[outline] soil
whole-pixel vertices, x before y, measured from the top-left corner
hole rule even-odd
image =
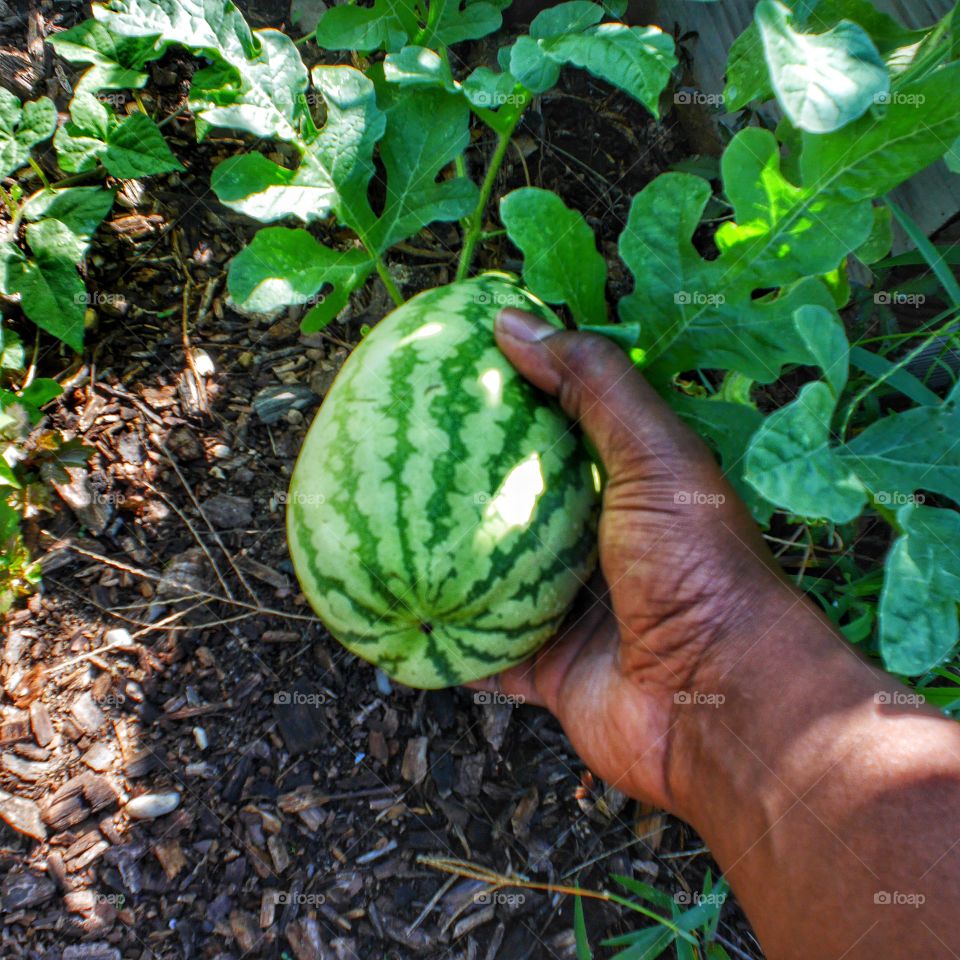
[[[220,132],[197,145],[190,117],[181,114],[163,128],[186,172],[123,185],[116,207],[96,238],[86,277],[93,303],[87,353],[79,363],[49,342],[41,353],[42,373],[59,376],[67,389],[48,412],[50,424],[90,445],[92,460],[31,524],[28,538],[44,566],[43,589],[7,620],[0,666],[0,955],[49,960],[187,960],[191,958],[544,958],[574,958],[572,896],[506,886],[494,897],[479,880],[440,872],[420,858],[449,858],[537,883],[604,889],[618,873],[693,901],[712,862],[701,841],[685,825],[594,782],[551,716],[464,690],[425,692],[396,687],[342,649],[317,622],[298,590],[284,545],[283,508],[286,482],[311,415],[361,331],[387,309],[384,290],[376,285],[354,300],[345,319],[308,338],[299,333],[300,311],[261,321],[238,316],[225,301],[228,259],[252,238],[257,225],[221,207],[209,189],[210,170],[239,144]],[[657,126],[636,103],[571,70],[557,93],[536,105],[497,186],[503,191],[527,182],[549,186],[585,213],[610,257],[612,291],[625,288],[612,251],[632,193],[689,151],[673,117]],[[4,18],[3,81],[22,96],[52,95],[63,110],[75,71],[36,39],[72,25],[90,11],[78,3],[43,0]],[[424,232],[393,258],[406,294],[451,279],[450,227]],[[194,62],[175,52],[153,66],[143,102],[159,116],[172,114],[185,95]],[[584,902],[591,944],[641,926],[634,916],[597,899]],[[732,957],[762,956],[733,898],[724,907],[718,934]],[[253,26],[286,26],[286,4],[261,2],[248,12]],[[516,267],[515,252],[496,238],[482,250],[485,265]]]

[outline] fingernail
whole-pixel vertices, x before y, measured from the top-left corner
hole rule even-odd
[[[500,310],[497,320],[498,329],[503,333],[523,342],[534,342],[541,341],[556,332],[555,328],[535,315],[511,308]]]

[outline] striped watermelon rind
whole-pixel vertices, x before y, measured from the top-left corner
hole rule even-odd
[[[596,563],[597,474],[575,429],[557,406],[519,377],[493,341],[494,319],[504,305],[530,310],[561,327],[553,312],[502,275],[486,275],[423,292],[387,315],[353,352],[339,373],[306,436],[291,481],[287,502],[288,545],[303,592],[332,634],[353,653],[377,665],[402,684],[431,689],[466,682],[495,673],[529,656],[557,630],[581,585]]]

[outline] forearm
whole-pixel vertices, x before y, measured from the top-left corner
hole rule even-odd
[[[949,955],[944,944],[957,951],[960,938],[960,727],[926,708],[918,707],[907,689],[860,660],[805,601],[785,587],[772,590],[744,622],[767,625],[761,637],[751,631],[729,638],[696,675],[687,704],[680,704],[671,738],[671,785],[676,811],[699,830],[727,875],[756,928],[770,960]]]

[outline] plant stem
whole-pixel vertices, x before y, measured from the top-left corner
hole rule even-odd
[[[102,166],[98,166],[90,170],[68,176],[45,186],[50,189],[64,187],[83,182],[96,178],[102,179],[106,171]]]
[[[30,363],[23,382],[20,388],[21,391],[27,389],[32,383],[35,377],[39,346],[39,327],[35,332],[35,339]]]
[[[189,105],[188,100],[185,100],[177,109],[162,120],[157,123],[158,128],[165,126],[168,123],[185,112]]]
[[[492,192],[496,179],[517,125],[531,97],[530,93],[524,93],[515,108],[515,115],[510,123],[498,132],[498,142],[487,169],[476,206],[469,218],[469,225],[465,235],[463,248],[455,279],[459,281],[465,279],[471,267],[474,251],[482,232],[484,214]]]
[[[462,178],[466,176],[466,166],[463,152],[455,156],[454,164],[457,176]],[[437,48],[438,56],[450,71],[452,76],[452,70],[450,63],[448,51],[446,46],[442,45]]]
[[[37,175],[43,184],[45,189],[49,189],[50,185],[48,180],[42,169],[33,157],[29,158],[29,163],[31,167]]]
[[[12,198],[2,186],[0,186],[0,199],[12,218],[16,216],[17,211],[17,207]]]
[[[375,258],[375,265],[377,272],[395,305],[400,306],[405,302],[403,297],[389,273],[388,269],[379,253]]]

